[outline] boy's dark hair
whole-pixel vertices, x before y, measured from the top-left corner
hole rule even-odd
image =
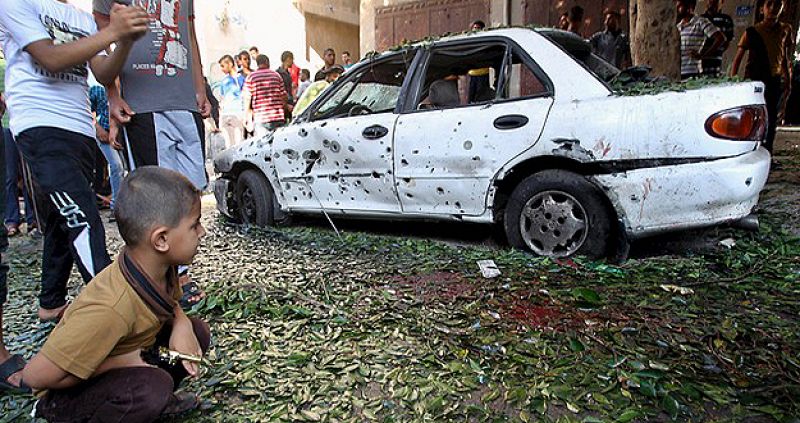
[[[348,51],[343,51],[342,54],[343,55],[351,56],[351,53]]]
[[[325,55],[329,53],[331,53],[335,55],[335,51],[334,49],[329,47],[324,50],[323,55]]]
[[[481,29],[485,29],[486,27],[486,25],[484,21],[480,20],[476,20],[472,22],[471,26],[476,26]]]
[[[290,51],[284,51],[281,55],[281,63],[285,62],[288,58],[294,58],[293,53]]]
[[[577,21],[582,21],[584,16],[584,9],[580,6],[575,5],[571,8],[569,12],[569,20],[574,22]]]
[[[677,1],[683,4],[683,5],[687,7],[696,8],[697,2],[697,0],[679,0]]]
[[[257,46],[253,46],[249,48],[249,51],[256,51],[258,53],[260,51]]]
[[[307,69],[301,69],[300,73],[303,75],[304,75],[309,78],[310,78],[310,71]]]
[[[263,54],[259,54],[256,58],[256,63],[259,67],[263,65],[269,67],[270,62],[268,56],[267,56]]]
[[[200,192],[186,177],[175,171],[155,166],[143,166],[132,172],[122,181],[115,205],[115,215],[120,235],[128,246],[136,246],[146,239],[148,235],[148,231],[157,226],[177,227],[180,221],[191,213],[192,209],[200,199]]]
[[[222,64],[223,62],[227,61],[232,65],[236,64],[232,56],[228,54],[226,54],[219,59],[218,63]]]

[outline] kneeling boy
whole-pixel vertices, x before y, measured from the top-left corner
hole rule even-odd
[[[80,421],[150,422],[162,416],[187,411],[197,406],[199,400],[193,395],[176,396],[174,390],[186,375],[199,376],[198,364],[185,361],[172,365],[159,359],[156,352],[161,346],[187,355],[202,356],[210,344],[210,331],[207,323],[186,317],[178,303],[182,293],[177,280],[176,266],[190,264],[205,233],[200,220],[200,193],[188,179],[176,172],[159,167],[142,167],[130,174],[120,186],[115,214],[120,233],[126,245],[115,262],[100,273],[85,287],[48,338],[40,353],[33,358],[23,371],[23,381],[32,388],[47,391],[37,405],[37,415],[51,422]]]

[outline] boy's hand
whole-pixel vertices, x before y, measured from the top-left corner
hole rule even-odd
[[[169,344],[170,349],[185,354],[201,357],[203,356],[202,350],[196,337],[191,323],[187,319],[184,323],[176,321],[171,334]],[[198,378],[200,374],[200,368],[198,363],[193,363],[182,360],[182,364],[191,377]]]
[[[196,97],[198,108],[200,113],[203,118],[207,118],[211,116],[211,104],[208,99],[204,92],[197,92]]]
[[[124,125],[130,122],[131,118],[135,113],[127,103],[118,95],[109,95],[108,99],[109,103],[109,115],[110,119],[109,124],[109,140],[112,147],[118,150],[122,150],[123,147],[118,140],[120,126]]]
[[[110,140],[108,131],[107,131],[98,124],[97,123],[95,124],[96,136],[98,140],[99,141],[104,144],[109,144]]]
[[[127,40],[132,41],[137,39],[144,35],[148,29],[150,19],[145,9],[137,6],[124,6],[115,2],[110,12],[110,22],[108,28],[114,34],[117,40]]]
[[[120,151],[123,150],[123,146],[120,142],[118,137],[119,133],[119,124],[116,120],[112,119],[109,122],[109,129],[108,133],[109,145],[116,150]]]

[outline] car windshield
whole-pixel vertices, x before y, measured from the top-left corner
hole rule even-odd
[[[552,30],[544,30],[539,32],[542,35],[558,45],[574,58],[581,63],[601,80],[608,83],[616,77],[620,72],[618,68],[592,52],[591,45],[585,40],[569,32]]]

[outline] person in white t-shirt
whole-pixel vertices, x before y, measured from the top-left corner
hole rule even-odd
[[[132,43],[146,31],[149,20],[145,9],[115,5],[109,27],[99,32],[91,15],[61,1],[51,0],[3,0],[0,4],[0,42],[7,61],[5,80],[10,118],[10,127],[25,161],[30,168],[37,194],[42,201],[39,210],[45,227],[39,317],[43,320],[57,320],[66,308],[67,283],[73,264],[77,263],[82,277],[86,283],[111,262],[106,250],[104,230],[89,181],[93,172],[95,132],[90,106],[87,79],[90,67],[99,82],[109,83],[113,81],[124,64]],[[0,377],[0,390],[19,387],[19,379],[13,370],[24,364],[19,356],[10,356],[3,345],[0,332]],[[110,55],[104,52],[114,42],[116,47]]]

